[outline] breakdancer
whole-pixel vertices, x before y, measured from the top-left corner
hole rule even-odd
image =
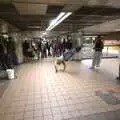
[[[55,68],[56,72],[58,72],[58,68],[57,67],[62,64],[63,66],[63,71],[65,71],[66,67],[66,62],[70,60],[73,55],[81,50],[81,46],[74,48],[68,51],[63,53],[61,56],[56,58],[55,63]]]

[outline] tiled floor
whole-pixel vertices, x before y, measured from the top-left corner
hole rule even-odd
[[[2,70],[0,70],[0,99],[9,85],[10,81],[8,80],[7,79],[7,72]]]
[[[119,60],[110,60],[108,59],[102,61],[101,68],[94,70],[89,69],[91,62],[90,60],[79,62],[68,62],[68,64],[66,72],[61,72],[61,71],[56,74],[54,68],[54,62],[51,60],[42,61],[38,63],[30,63],[20,66],[18,70],[18,79],[10,81],[11,83],[1,99],[0,100],[0,120],[98,120],[103,117],[103,114],[107,116],[111,115],[110,111],[115,111],[116,114],[111,117],[117,116],[120,118],[118,114],[118,110],[120,110],[120,104],[112,105],[113,104],[108,104],[102,99],[98,96],[96,96],[96,91],[101,91],[112,90],[116,92],[120,92],[120,85],[115,78],[116,78],[118,71],[118,66]],[[115,119],[108,119],[111,120],[117,120]]]
[[[8,79],[7,81],[7,77],[6,79],[2,80],[4,79],[0,79],[0,99],[9,85],[10,81]]]

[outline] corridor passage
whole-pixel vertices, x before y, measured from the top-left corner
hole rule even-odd
[[[103,61],[100,68],[95,70],[88,69],[91,65],[91,61],[89,60],[75,62],[71,61],[67,63],[67,68],[65,72],[61,71],[55,74],[54,65],[54,61],[51,59],[47,59],[42,61],[38,62],[24,64],[18,67],[17,71],[18,77],[17,79],[11,81],[7,89],[0,100],[0,120],[120,120],[120,85],[116,78],[118,71],[118,60],[114,59],[110,60],[108,59]]]

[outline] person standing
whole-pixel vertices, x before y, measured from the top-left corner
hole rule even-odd
[[[68,50],[72,49],[73,45],[72,47],[72,43],[69,39],[66,44],[66,46]]]
[[[42,57],[40,57],[42,49],[41,46],[41,40],[39,40],[38,43],[38,60]]]
[[[18,65],[18,59],[16,53],[16,44],[12,37],[9,37],[6,45],[7,52],[6,59],[7,70],[12,69],[12,71],[15,70],[16,67],[14,66]],[[14,78],[17,78],[17,75],[15,71]],[[9,79],[11,79],[10,77]],[[12,77],[12,79],[13,79],[13,78]]]
[[[62,52],[64,53],[66,51],[67,47],[67,43],[65,38],[64,37],[62,44]]]
[[[0,41],[0,69],[5,70],[7,69],[7,58],[6,60],[7,56],[6,58],[7,54],[6,56],[6,50],[4,42],[2,40],[3,38],[1,36]]]
[[[25,40],[22,45],[23,50],[24,62],[26,62],[28,57],[28,53],[29,45],[29,41],[27,40]]]
[[[6,49],[7,47],[7,55],[9,59],[8,62],[9,66],[11,66],[11,67],[15,65],[18,65],[18,59],[16,53],[16,46],[15,41],[11,38],[13,37],[9,37],[8,39]]]
[[[47,43],[48,56],[51,56],[51,50],[50,52],[51,44],[49,40]]]
[[[47,47],[47,43],[46,45],[47,42],[46,41],[42,41],[42,51],[41,58],[47,58],[47,52],[46,54]]]
[[[102,40],[100,34],[96,39],[94,48],[92,49],[94,49],[94,53],[93,58],[92,65],[91,69],[94,69],[96,67],[100,67],[100,64],[102,55],[102,51],[104,47],[104,44]]]

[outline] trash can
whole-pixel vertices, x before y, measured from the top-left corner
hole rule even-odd
[[[10,79],[10,80],[15,78],[15,74],[14,69],[8,69],[6,70],[8,74],[8,79]]]

